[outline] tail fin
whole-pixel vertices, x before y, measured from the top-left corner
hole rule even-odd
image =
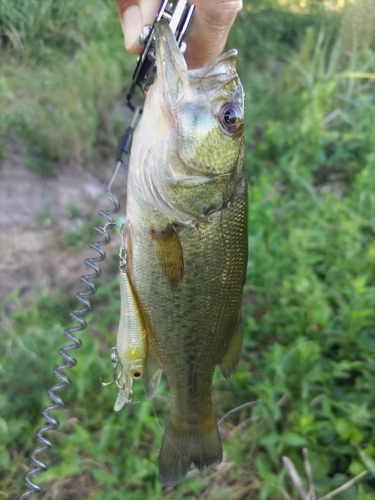
[[[210,417],[201,423],[193,425],[183,421],[178,426],[170,420],[167,424],[164,434],[159,456],[159,474],[161,483],[165,486],[173,486],[180,482],[186,475],[192,462],[199,470],[217,464],[222,461],[222,448],[215,417],[213,411]]]

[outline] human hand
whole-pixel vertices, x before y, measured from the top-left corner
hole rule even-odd
[[[189,68],[201,67],[214,61],[222,52],[230,29],[235,19],[237,13],[242,7],[242,0],[192,0],[196,7],[192,22],[185,39],[187,46],[185,58]],[[142,49],[138,42],[140,32],[145,24],[153,24],[156,14],[161,4],[161,0],[116,0],[119,12],[126,47],[132,54],[140,54]]]

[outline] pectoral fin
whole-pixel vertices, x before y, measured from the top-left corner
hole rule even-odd
[[[159,366],[151,352],[149,350],[145,369],[143,375],[143,379],[146,396],[149,400],[153,398],[155,392],[159,384],[162,372]]]
[[[183,255],[181,244],[176,231],[172,224],[169,224],[165,230],[161,231],[152,230],[151,233],[153,242],[156,250],[156,254],[160,265],[167,278],[172,289],[175,289],[182,280],[184,268]]]
[[[238,363],[240,357],[242,346],[242,321],[241,314],[239,314],[238,320],[234,331],[230,339],[225,353],[222,360],[219,365],[221,371],[225,378],[229,378],[235,369]]]

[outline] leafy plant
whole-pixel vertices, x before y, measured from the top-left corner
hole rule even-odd
[[[128,84],[131,75],[133,63],[125,51],[116,12],[106,1],[79,0],[63,3],[49,0],[26,1],[21,6],[3,2],[0,12],[0,25],[5,45],[0,57],[3,70],[0,91],[1,104],[4,108],[3,119],[3,128],[16,134],[23,140],[26,163],[33,170],[46,175],[57,176],[59,163],[81,163],[93,158],[101,150],[107,151],[109,143],[112,150],[115,139],[113,131],[118,119],[115,104],[124,85]]]
[[[59,239],[62,245],[66,248],[76,251],[82,249],[86,245],[93,239],[94,229],[97,226],[102,226],[102,221],[100,217],[96,216],[89,217],[85,217],[80,215],[71,217],[71,222],[69,231],[62,233]]]

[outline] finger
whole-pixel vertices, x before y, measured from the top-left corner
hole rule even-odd
[[[228,34],[237,14],[242,7],[242,0],[194,0],[196,8],[191,25],[186,36],[187,49],[185,55],[187,63],[190,68],[200,67],[204,65],[212,63],[223,51],[227,38]]]
[[[194,0],[196,9],[191,26],[186,36],[187,48],[185,56],[189,68],[199,67],[214,61],[222,52],[230,29],[238,12],[242,7],[242,0]],[[126,47],[131,53],[139,54],[142,49],[138,42],[140,32],[145,24],[152,24],[160,5],[160,0],[116,0],[120,16]]]
[[[139,43],[139,36],[145,24],[153,24],[157,12],[160,5],[160,0],[116,0],[121,22],[121,24],[124,35],[125,46],[128,51],[135,54],[139,54],[142,49]]]

